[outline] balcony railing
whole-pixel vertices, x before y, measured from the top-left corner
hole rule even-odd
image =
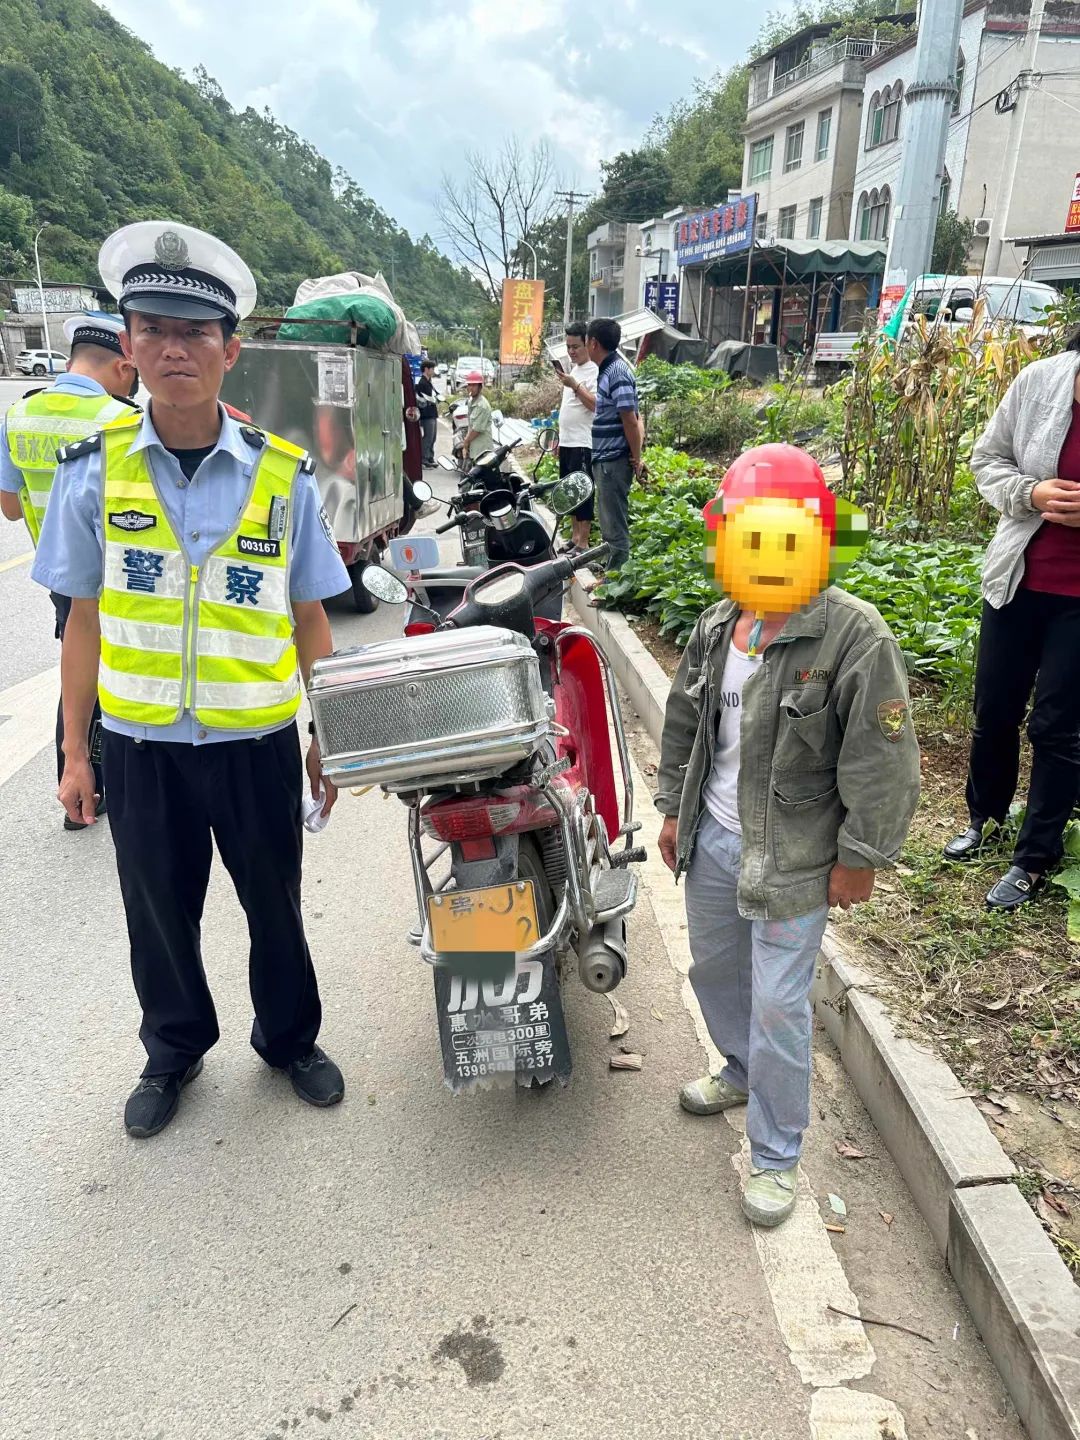
[[[590,282],[593,287],[609,289],[622,287],[624,279],[624,265],[600,267],[590,278]]]
[[[817,74],[849,60],[863,60],[871,58],[887,47],[876,39],[858,39],[849,37],[831,45],[811,52],[796,66],[779,74],[772,75],[763,67],[755,71],[750,96],[751,108]]]

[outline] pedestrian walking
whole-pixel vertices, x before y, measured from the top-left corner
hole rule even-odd
[[[98,257],[103,283],[118,298],[126,329],[120,341],[151,397],[149,409],[63,450],[32,573],[38,582],[73,597],[62,656],[66,765],[59,798],[72,819],[93,821],[96,789],[84,739],[96,688],[103,714],[103,767],[147,1063],[125,1109],[126,1130],[137,1139],[157,1133],[173,1119],[183,1086],[198,1075],[219,1031],[200,950],[200,926],[215,841],[248,919],[250,984],[255,1014],[250,1043],[269,1066],[287,1072],[297,1096],[317,1107],[339,1102],[345,1089],[340,1071],[316,1043],[322,1018],[318,988],[301,916],[302,765],[295,717],[312,663],[333,649],[322,600],[349,585],[317,488],[313,461],[298,446],[229,417],[218,400],[224,374],[239,358],[236,324],[255,306],[256,282],[240,257],[214,237],[180,224],[150,220],[128,226],[108,237]],[[319,747],[313,737],[305,761],[310,788],[328,815],[336,792],[321,780]]]
[[[565,339],[570,365],[569,372],[558,372],[563,389],[560,403],[558,455],[560,478],[582,471],[592,477],[592,427],[599,367],[589,358],[586,348],[586,325],[582,322],[572,322],[566,326]],[[589,549],[592,524],[595,516],[595,495],[572,512],[571,555]]]
[[[463,457],[474,463],[483,455],[494,448],[492,410],[489,402],[483,394],[484,378],[480,371],[469,372],[466,380],[469,399],[468,414],[468,430],[462,443]]]
[[[969,826],[945,846],[945,859],[960,863],[982,853],[1004,824],[1019,781],[1020,729],[1026,711],[1032,761],[1025,813],[1007,871],[989,890],[985,903],[992,910],[1014,911],[1034,899],[1063,853],[1063,831],[1080,793],[1080,441],[1080,334],[1078,330],[1061,354],[1031,363],[1016,377],[974,449],[971,462],[979,492],[1001,515],[986,555],[982,575],[982,612],[974,698],[974,719],[966,793]]]
[[[655,804],[664,817],[658,848],[677,878],[687,872],[686,907],[692,961],[689,976],[711,1037],[727,1061],[723,1071],[685,1084],[679,1100],[688,1112],[709,1116],[746,1103],[751,1165],[743,1193],[743,1211],[755,1225],[777,1226],[794,1208],[800,1154],[809,1116],[812,1021],[810,987],[830,905],[846,908],[871,897],[876,870],[895,864],[919,795],[919,752],[910,719],[905,666],[898,644],[874,607],[828,583],[853,548],[839,507],[812,458],[791,446],[767,445],[745,453],[729,470],[706,512],[712,573],[728,596],[702,614],[684,651],[667,703]]]
[[[643,434],[638,407],[636,382],[631,368],[618,352],[622,329],[614,319],[593,319],[588,325],[586,346],[588,357],[598,368],[593,422],[591,428],[592,460],[600,527],[603,540],[610,546],[608,571],[618,571],[629,557],[629,496],[634,477],[640,474]]]
[[[436,468],[436,446],[438,426],[438,416],[437,395],[433,381],[435,365],[432,360],[424,360],[421,367],[421,377],[416,387],[423,444],[423,467],[428,468]]]
[[[67,370],[48,387],[32,391],[10,407],[0,429],[0,510],[8,520],[23,520],[36,547],[52,489],[59,446],[92,434],[104,424],[139,409],[131,398],[138,386],[138,376],[132,363],[123,354],[120,337],[124,324],[117,317],[101,313],[70,317],[63,331],[71,350]],[[100,709],[94,705],[87,742],[95,777],[98,815],[105,813],[106,805],[100,763]],[[55,636],[62,642],[71,604],[69,596],[52,589],[50,594],[55,614]],[[55,739],[58,785],[64,776],[63,698],[58,703]],[[65,815],[64,830],[81,831],[87,828],[84,822]]]

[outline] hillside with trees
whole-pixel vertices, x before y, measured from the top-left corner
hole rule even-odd
[[[416,242],[376,205],[356,181],[266,111],[235,111],[216,82],[202,69],[193,82],[156,60],[148,46],[90,0],[0,0],[0,276],[27,276],[33,269],[32,238],[38,226],[49,221],[40,243],[43,267],[51,280],[95,282],[97,250],[105,236],[123,223],[167,216],[207,229],[233,245],[251,266],[259,286],[261,310],[290,304],[300,279],[341,270],[383,271],[412,318],[439,324],[478,320],[487,310],[484,294],[469,273],[444,257],[426,236]]]

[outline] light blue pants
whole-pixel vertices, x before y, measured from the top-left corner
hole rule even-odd
[[[688,932],[693,961],[688,974],[711,1037],[728,1062],[722,1074],[729,1083],[749,1093],[746,1127],[754,1167],[785,1170],[799,1159],[803,1134],[809,1121],[812,1023],[810,992],[815,963],[827,918],[827,906],[791,920],[747,920],[738,914],[736,895],[742,840],[707,813],[702,819],[686,885]]]

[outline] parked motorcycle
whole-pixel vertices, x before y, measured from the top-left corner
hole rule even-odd
[[[584,986],[604,994],[622,982],[627,964],[626,920],[636,901],[637,875],[630,867],[646,853],[633,845],[633,784],[614,676],[603,649],[586,629],[538,615],[545,601],[562,593],[576,566],[605,556],[605,545],[574,562],[564,557],[533,566],[505,563],[473,579],[449,616],[428,612],[426,633],[342,652],[314,663],[309,690],[325,774],[339,786],[379,784],[408,806],[410,853],[420,921],[415,937],[425,962],[432,964],[446,1084],[458,1091],[509,1079],[527,1087],[568,1081],[572,1068],[559,983],[572,953]],[[371,593],[390,603],[406,601],[408,588],[398,576],[372,565],[365,574]],[[578,485],[571,496],[553,496],[557,509],[580,504]],[[611,735],[621,774],[621,807],[617,791]],[[448,873],[435,875],[445,856]]]

